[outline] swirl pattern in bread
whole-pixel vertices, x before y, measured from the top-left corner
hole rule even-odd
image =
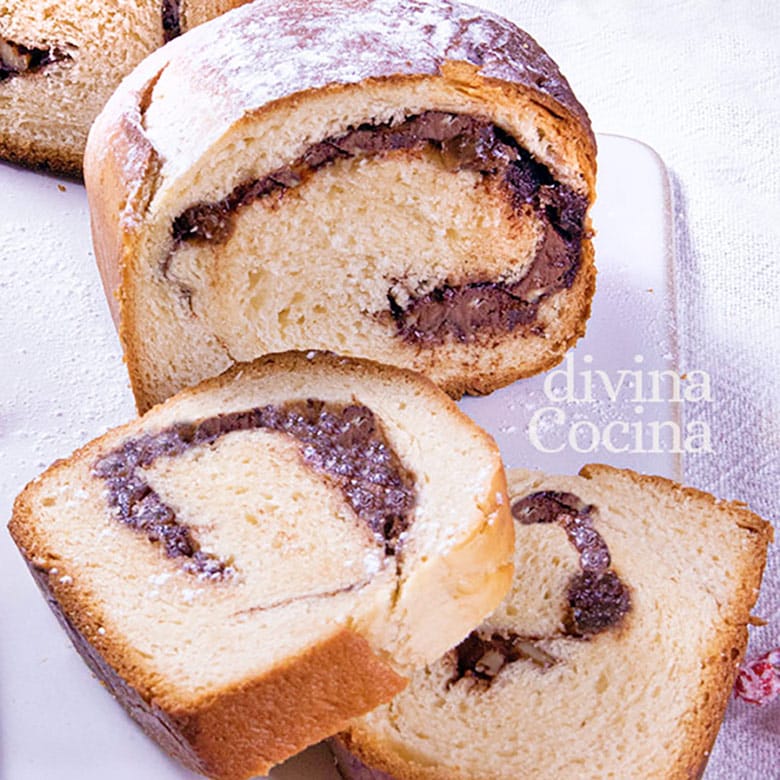
[[[423,671],[392,702],[359,719],[334,744],[344,777],[354,780],[512,780],[519,778],[656,778],[666,780],[700,777],[719,727],[747,640],[747,625],[757,593],[773,528],[739,504],[718,501],[708,494],[663,479],[592,464],[575,477],[555,477],[514,469],[508,475],[517,536],[514,584],[503,604],[468,638]]]
[[[530,37],[502,18],[447,0],[353,0],[349,2],[259,0],[181,37],[147,59],[120,88],[93,128],[85,160],[96,255],[119,329],[140,410],[234,363],[284,349],[327,349],[422,371],[452,395],[484,393],[555,364],[584,330],[595,283],[588,209],[594,198],[595,144],[587,116],[553,62]]]
[[[31,483],[16,502],[10,529],[41,589],[88,664],[145,730],[191,769],[222,780],[251,777],[345,726],[348,719],[388,700],[403,687],[412,672],[467,634],[501,599],[511,580],[512,528],[501,461],[495,444],[431,383],[412,372],[326,355],[285,354],[264,358],[183,393],[139,419],[96,440]]]

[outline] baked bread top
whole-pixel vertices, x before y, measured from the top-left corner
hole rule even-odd
[[[512,530],[501,463],[495,444],[426,379],[408,372],[327,355],[290,354],[267,357],[179,395],[140,419],[97,439],[32,482],[18,498],[9,528],[34,575],[83,656],[130,712],[168,751],[196,770],[221,779],[254,775],[342,727],[347,719],[391,698],[415,669],[461,638],[499,602],[511,579]]]
[[[588,118],[550,58],[524,33],[505,20],[458,3],[408,1],[282,3],[265,0],[230,13],[170,43],[139,66],[116,93],[93,127],[84,162],[97,261],[120,333],[138,406],[142,411],[177,390],[265,352],[317,347],[424,370],[452,395],[489,390],[553,365],[584,330],[595,283],[588,209],[594,197],[595,145]],[[449,317],[442,338],[416,337],[419,322]],[[384,139],[379,146],[362,135]]]
[[[277,101],[284,101],[292,108],[301,97],[316,90],[338,91],[367,80],[405,80],[423,76],[439,76],[465,91],[493,86],[497,102],[508,82],[549,115],[547,139],[538,138],[534,127],[517,137],[535,154],[582,191],[592,186],[595,172],[595,141],[587,114],[553,61],[530,36],[505,19],[469,5],[445,0],[295,0],[283,3],[272,0],[260,0],[166,46],[148,58],[110,102],[93,133],[103,142],[105,129],[123,118],[148,140],[151,150],[138,149],[156,156],[163,179],[175,179],[207,154],[219,154],[218,142],[228,128],[255,113],[277,110]],[[578,161],[580,171],[563,165],[555,146],[564,137],[568,155]],[[277,128],[279,143],[266,139],[269,148],[286,145],[295,128]],[[500,107],[520,115],[518,108]],[[145,176],[139,165],[135,175]],[[98,147],[93,154],[109,151]],[[285,154],[294,157],[295,148]]]
[[[408,688],[389,704],[354,722],[337,747],[348,778],[451,780],[537,778],[688,778],[700,776],[721,721],[747,639],[746,625],[755,602],[773,528],[739,503],[719,501],[707,494],[667,480],[601,465],[588,465],[575,477],[554,477],[517,469],[507,474],[517,535],[514,584],[503,604],[457,648],[414,677]]]

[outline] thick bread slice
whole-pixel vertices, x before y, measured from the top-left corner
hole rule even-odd
[[[405,780],[478,780],[621,778],[691,778],[700,776],[719,727],[747,639],[746,623],[757,595],[772,527],[739,504],[719,501],[705,493],[659,478],[592,464],[577,477],[551,477],[520,470],[508,472],[516,528],[515,579],[510,594],[492,616],[460,646],[418,674],[396,700],[355,721],[334,745],[345,777]],[[589,574],[610,587],[591,587],[590,595],[603,597],[588,602],[582,578]]]
[[[265,772],[270,766],[345,726],[348,719],[379,705],[403,688],[411,671],[436,658],[494,609],[511,583],[513,534],[502,465],[495,443],[428,380],[406,371],[330,355],[289,353],[265,358],[186,391],[136,421],[103,435],[29,484],[17,500],[9,528],[44,594],[85,659],[143,728],[190,768],[216,778],[242,778]]]
[[[0,157],[28,166],[44,168],[80,179],[87,134],[93,121],[123,77],[148,54],[175,36],[247,0],[129,0],[95,3],[88,0],[67,0],[55,4],[45,0],[6,0],[0,8]]]
[[[121,338],[139,411],[237,362],[288,349],[327,349],[423,371],[453,396],[484,392],[553,366],[584,331],[595,281],[588,209],[594,198],[596,148],[588,117],[553,62],[530,37],[500,17],[450,0],[257,1],[198,28],[154,53],[123,83],[93,126],[84,161],[96,256]]]

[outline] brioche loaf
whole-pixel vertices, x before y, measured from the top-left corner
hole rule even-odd
[[[86,152],[85,171],[96,255],[125,351],[133,389],[141,412],[183,387],[266,352],[317,347],[423,371],[452,395],[483,393],[554,365],[583,332],[595,283],[588,211],[594,197],[595,143],[588,118],[553,62],[530,37],[502,18],[456,2],[408,0],[258,0],[196,29],[155,52],[120,87],[93,127]]]
[[[277,762],[344,727],[348,719],[392,698],[413,671],[459,641],[498,604],[511,583],[513,534],[503,470],[495,444],[427,380],[410,372],[324,355],[285,354],[241,366],[152,410],[144,417],[100,437],[32,482],[17,500],[9,528],[42,591],[91,668],[148,733],[189,768],[215,778],[243,778],[262,773]]]
[[[0,9],[0,157],[33,167],[45,167],[62,174],[79,177],[89,127],[123,77],[150,52],[181,33],[239,4],[245,0],[130,0],[120,3],[75,1],[55,4],[49,0],[7,0]]]
[[[510,493],[516,525],[515,581],[505,601],[481,627],[436,663],[419,672],[396,700],[355,721],[334,745],[345,778],[369,780],[479,780],[619,778],[692,778],[700,775],[721,720],[746,643],[746,625],[760,582],[772,526],[737,504],[715,501],[712,496],[660,479],[597,465],[584,467],[580,477],[547,477],[521,470],[509,472]]]

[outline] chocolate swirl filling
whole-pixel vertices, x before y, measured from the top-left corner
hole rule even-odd
[[[182,34],[181,23],[181,4],[180,0],[162,0],[161,7],[161,20],[164,42],[168,42]]]
[[[410,524],[416,499],[413,475],[403,465],[388,441],[379,421],[368,407],[356,404],[344,405],[310,399],[213,416],[194,423],[179,423],[155,433],[132,438],[99,459],[94,465],[93,473],[107,482],[108,500],[117,520],[146,535],[151,542],[161,543],[170,558],[187,558],[184,570],[218,580],[233,573],[232,563],[201,549],[190,528],[177,520],[176,513],[149,485],[143,471],[161,457],[176,457],[195,445],[210,445],[231,432],[263,428],[284,433],[300,442],[303,463],[334,482],[358,517],[370,527],[389,555],[393,555],[401,542],[401,536]]]
[[[568,612],[564,621],[568,635],[575,637],[585,637],[598,633],[618,624],[630,608],[630,597],[628,588],[611,568],[611,557],[606,543],[594,526],[597,508],[586,504],[572,493],[545,491],[532,494],[514,503],[512,507],[512,516],[522,524],[557,522],[563,527],[570,542],[579,553],[579,562],[582,572],[572,577],[568,589]]]
[[[58,46],[46,47],[30,47],[8,40],[0,40],[0,83],[13,77],[35,72],[54,62],[69,60],[73,59],[70,54]]]
[[[581,572],[571,578],[567,592],[567,611],[564,617],[564,637],[581,640],[619,625],[632,606],[629,589],[611,568],[611,559],[607,543],[594,527],[597,507],[586,504],[573,493],[545,491],[531,494],[512,504],[512,516],[523,525],[538,523],[558,523],[563,527],[570,542],[578,552]],[[557,664],[557,659],[537,644],[540,640],[556,638],[524,636],[498,628],[484,627],[473,632],[451,652],[455,670],[449,685],[466,678],[484,687],[489,685],[507,665],[521,659],[530,660],[543,670]]]
[[[254,201],[297,186],[322,167],[340,159],[377,156],[390,151],[432,148],[438,151],[445,166],[451,170],[469,170],[500,179],[515,212],[525,214],[532,210],[544,230],[529,270],[522,279],[512,283],[483,279],[460,285],[442,284],[421,297],[411,297],[401,307],[392,283],[387,291],[388,311],[381,313],[389,317],[401,339],[421,345],[433,345],[447,340],[472,341],[481,331],[508,332],[535,322],[541,301],[574,283],[580,264],[587,198],[555,180],[548,168],[533,159],[517,141],[487,118],[428,110],[397,124],[365,124],[311,146],[296,161],[264,177],[239,184],[221,200],[194,204],[173,220],[171,231],[173,250],[190,241],[225,242],[232,233],[237,212]]]

